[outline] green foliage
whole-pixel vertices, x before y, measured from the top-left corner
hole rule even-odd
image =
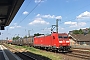
[[[12,40],[17,40],[21,37],[17,36],[12,38],[14,39]]]
[[[89,30],[88,28],[89,32],[88,33],[90,34],[90,27]]]
[[[24,48],[28,50],[35,51],[33,52],[40,50],[32,47],[25,46],[21,46]]]
[[[24,38],[29,38],[26,36],[24,36]]]
[[[9,45],[11,47],[15,48],[15,49],[25,49],[26,51],[33,53],[33,54],[37,54],[38,55],[44,56],[50,59],[49,60],[62,60],[62,56],[59,55],[51,52],[46,52],[46,51],[43,51],[39,49],[37,49],[33,47],[28,47],[28,46],[16,46],[14,45],[12,46],[12,45]],[[48,60],[48,59],[47,60]]]
[[[74,30],[73,33],[74,34],[79,34],[79,31],[78,30]]]
[[[84,34],[84,32],[81,28],[80,30],[75,30],[74,29],[73,34]],[[90,28],[88,28],[88,32],[89,30],[88,34],[90,34]]]
[[[81,28],[78,32],[80,33],[78,34],[83,34],[83,32]]]

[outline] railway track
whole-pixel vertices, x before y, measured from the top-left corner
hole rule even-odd
[[[90,53],[87,51],[83,51],[82,48],[80,52],[80,50],[72,50],[72,52],[68,53],[63,53],[53,52],[53,53],[62,55],[66,56],[73,57],[77,58],[81,60],[90,60]],[[16,51],[18,52],[12,51],[13,52],[17,55],[24,60],[28,60],[29,59],[30,60],[51,60],[47,58],[43,58],[36,55],[27,51],[21,52],[20,52]],[[10,46],[10,49],[14,50],[16,49],[12,49]],[[66,60],[71,60],[69,58]],[[51,52],[50,50],[49,52]],[[44,49],[44,51],[45,51],[45,50]],[[26,57],[25,58],[25,56],[26,56]],[[27,58],[27,59],[26,59],[26,58]]]
[[[48,58],[45,58],[47,57],[37,55],[30,52],[26,51],[21,52],[16,49],[13,48],[6,45],[3,46],[5,46],[9,49],[14,53],[19,56],[22,60],[52,60]]]
[[[84,49],[82,50],[83,49],[79,50],[81,49],[74,50],[73,48],[72,52],[68,53],[64,53],[64,55],[73,57],[80,58],[84,60],[90,60],[90,51],[88,51]]]
[[[14,53],[19,56],[21,58],[23,59],[21,60],[38,60],[36,59],[35,58],[28,55],[24,53],[18,52]]]
[[[52,51],[48,51],[48,52],[52,52],[56,54],[68,56],[78,58],[84,60],[90,60],[90,52],[86,51],[74,50],[73,50],[69,52],[65,52],[61,53],[63,52]],[[67,58],[66,60],[72,60],[68,58]],[[44,51],[46,51],[45,49]],[[85,50],[85,49],[84,48],[84,50]],[[76,59],[75,58],[75,60],[76,60]]]
[[[37,60],[37,59],[31,56],[26,54],[27,53],[21,52],[11,47],[4,45],[5,46],[11,50],[11,51],[17,55],[23,60]]]
[[[90,49],[82,49],[78,48],[80,49],[72,49],[72,51],[82,53],[86,54],[90,54]]]
[[[90,51],[83,49],[79,50],[81,49],[77,50],[73,50],[69,52],[63,52],[65,53],[54,51],[47,51],[49,52],[53,52],[53,53],[62,55],[69,56],[82,59],[83,60],[90,60]],[[69,60],[71,59],[66,59]],[[46,51],[45,49],[44,51]],[[43,50],[43,49],[42,48],[42,50]]]
[[[74,52],[70,53],[67,53],[63,54],[68,56],[80,58],[86,60],[90,60],[90,55],[79,53]]]
[[[77,50],[79,51],[74,50],[71,52],[67,52],[61,53],[63,52],[56,52],[54,51],[52,52],[61,56],[62,55],[65,59],[63,60],[71,60],[73,59],[67,58],[67,56],[76,58],[80,60],[90,60],[90,52],[83,51]],[[49,51],[47,52],[51,52],[53,51]],[[75,58],[74,60],[76,60]],[[45,50],[44,49],[44,51],[45,51]]]
[[[90,60],[90,51],[85,50],[87,51],[84,50],[86,49],[81,50],[83,49],[80,50],[73,50],[69,52],[65,52],[61,53],[63,52],[52,51],[48,51],[48,52],[52,52],[56,54],[59,54],[61,56],[62,55],[65,59],[63,60],[71,60],[73,59],[67,58],[67,56],[72,57],[78,58],[73,60],[78,60],[76,59],[82,60]],[[45,49],[44,51],[46,51]]]

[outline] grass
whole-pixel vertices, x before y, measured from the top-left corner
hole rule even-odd
[[[33,47],[23,46],[19,46],[13,45],[14,48],[20,49],[24,49],[28,50],[28,51],[33,53],[36,54],[44,56],[50,58],[52,60],[61,60],[62,59],[60,55],[55,53],[43,51],[39,49],[37,49]],[[8,46],[13,46],[9,44],[8,44]]]

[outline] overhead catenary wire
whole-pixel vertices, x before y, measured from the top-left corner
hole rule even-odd
[[[30,11],[28,15],[21,20],[17,25],[19,25],[31,14],[38,6],[41,2],[43,0],[40,0],[34,8]],[[11,32],[14,31],[13,29]],[[30,2],[31,2],[31,1],[30,0]]]
[[[37,6],[38,8],[38,6],[41,2],[43,0],[39,0],[41,1],[31,10],[29,14],[20,21],[18,25],[21,23],[23,23],[21,22],[25,20],[25,18],[26,18],[34,11]]]
[[[20,14],[18,19],[20,19],[22,15],[22,14],[27,8],[30,4],[32,0],[30,0],[26,6]],[[10,33],[7,33],[7,37],[8,35]],[[14,21],[17,22],[17,20]],[[8,31],[8,28],[7,29]]]
[[[20,25],[25,19],[28,15],[30,15],[31,12],[39,5],[42,0],[31,10],[31,11],[25,18],[20,21],[18,25]],[[72,21],[70,20],[72,19],[68,20],[66,21]],[[88,5],[90,5],[89,3]],[[74,18],[74,20],[75,20],[75,19]],[[62,23],[63,23],[63,22],[62,21]]]
[[[21,13],[21,15],[19,15],[19,20],[21,18],[22,14],[27,8],[30,4],[32,0],[30,0],[28,4],[26,6]],[[15,22],[17,21],[16,19]]]

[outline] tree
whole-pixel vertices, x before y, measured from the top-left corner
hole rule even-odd
[[[81,28],[78,32],[80,33],[78,34],[83,34],[83,32]]]
[[[89,30],[88,28],[89,32],[88,33],[90,34],[90,27]]]
[[[24,36],[24,38],[29,38],[26,36]]]
[[[12,38],[14,39],[12,40],[17,40],[21,37],[17,36]]]
[[[73,33],[74,34],[79,34],[79,31],[78,30],[74,30]]]

